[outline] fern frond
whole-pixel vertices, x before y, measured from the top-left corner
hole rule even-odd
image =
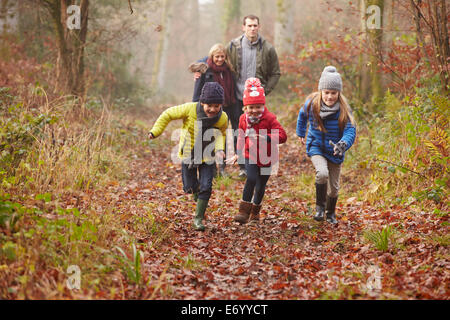
[[[425,145],[428,149],[432,156],[439,157],[441,156],[441,152],[440,151],[435,145],[432,141],[426,140],[424,143]]]

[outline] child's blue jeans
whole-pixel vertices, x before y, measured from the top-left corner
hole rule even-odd
[[[214,168],[215,164],[209,164],[203,163],[196,168],[189,169],[187,164],[182,163],[182,174],[183,188],[184,192],[189,193],[198,193],[198,198],[204,200],[209,200],[212,190],[212,183],[214,175]]]
[[[270,177],[270,174],[261,174],[261,168],[255,164],[251,164],[248,159],[246,159],[245,168],[246,168],[247,178],[244,188],[242,200],[247,202],[251,202],[253,196],[253,203],[256,205],[260,205],[263,199],[265,191],[266,185]]]

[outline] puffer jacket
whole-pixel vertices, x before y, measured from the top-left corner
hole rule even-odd
[[[256,61],[256,73],[255,77],[261,80],[262,85],[265,90],[265,94],[268,95],[275,87],[281,75],[278,57],[274,47],[260,35],[259,42],[257,46]],[[241,35],[231,41],[227,46],[227,54],[237,74],[236,80],[238,78],[239,80],[242,60],[242,40],[245,35]]]
[[[307,116],[307,109],[311,100],[307,100],[304,105],[300,110],[298,116],[296,132],[298,136],[304,138],[306,133],[307,123],[309,122],[309,127],[306,142],[306,151],[308,156],[320,155],[326,158],[330,161],[336,164],[340,164],[344,161],[345,153],[342,157],[333,155],[334,151],[334,147],[329,143],[330,139],[335,144],[341,140],[346,142],[347,146],[345,151],[347,151],[354,143],[356,135],[356,129],[349,120],[342,133],[340,129],[339,130],[338,122],[340,111],[337,112],[322,120],[327,132],[322,132],[315,123],[314,116],[312,109],[309,112],[309,116]]]
[[[178,156],[182,159],[191,159],[191,151],[194,145],[198,130],[197,111],[196,113],[197,102],[192,102],[168,108],[161,114],[150,131],[155,138],[162,134],[171,120],[183,119],[183,124],[179,142],[179,151]],[[218,121],[213,126],[213,128],[218,129],[222,133],[215,136],[215,151],[224,150],[225,148],[225,143],[226,131],[228,123],[228,118],[225,112],[222,112],[222,114]],[[212,161],[212,158],[204,158],[203,162]]]
[[[278,147],[272,144],[276,142],[279,144],[285,143],[288,138],[284,129],[278,121],[275,115],[267,110],[266,106],[259,123],[251,125],[247,124],[246,113],[241,115],[239,125],[239,132],[237,144],[237,150],[238,154],[242,154],[245,158],[256,164],[260,167],[268,167],[275,164],[279,161]],[[255,133],[266,137],[266,141],[249,137],[250,130],[254,130]],[[262,143],[267,143],[267,145],[263,147]]]

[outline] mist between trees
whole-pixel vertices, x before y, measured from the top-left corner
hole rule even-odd
[[[276,46],[281,62],[285,61],[284,75],[289,77],[279,84],[278,91],[287,90],[293,81],[305,87],[315,78],[324,64],[312,64],[305,69],[289,72],[293,62],[322,51],[321,62],[340,64],[345,73],[348,88],[361,100],[379,99],[392,82],[403,92],[418,79],[411,71],[439,74],[442,89],[448,85],[448,32],[446,27],[448,10],[444,1],[404,1],[382,0],[335,1],[297,0],[269,1],[209,0],[89,1],[1,0],[0,5],[0,25],[2,34],[17,37],[24,46],[26,52],[40,62],[49,61],[50,76],[57,78],[53,89],[77,95],[100,94],[107,100],[126,97],[141,104],[148,98],[168,99],[172,101],[187,101],[192,97],[193,79],[187,68],[190,63],[207,55],[210,47],[217,42],[227,43],[241,33],[242,18],[248,14],[255,14],[261,18],[260,34]],[[416,70],[409,70],[407,66],[396,68],[399,62],[392,59],[401,42],[417,46],[419,60]],[[69,29],[62,23],[73,19],[74,12],[68,10],[71,4],[78,6],[81,15],[79,29]],[[346,46],[332,47],[338,43]],[[317,48],[319,40],[323,43]]]

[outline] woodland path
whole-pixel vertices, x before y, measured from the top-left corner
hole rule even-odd
[[[257,225],[248,224],[241,226],[233,221],[245,182],[234,179],[223,179],[215,181],[213,193],[207,211],[206,232],[196,232],[191,227],[195,206],[192,196],[183,194],[180,167],[171,162],[170,149],[163,141],[151,145],[150,151],[130,164],[129,171],[132,178],[126,187],[110,186],[111,199],[126,215],[152,215],[155,222],[152,231],[144,227],[145,231],[134,234],[144,256],[142,271],[152,285],[137,292],[135,287],[129,286],[125,289],[127,297],[162,299],[352,299],[449,299],[449,247],[433,240],[432,236],[442,232],[441,220],[431,214],[410,212],[407,208],[378,209],[352,199],[339,199],[337,209],[338,224],[318,223],[312,219],[313,202],[299,197],[300,192],[314,194],[313,181],[310,190],[296,190],[295,181],[302,172],[312,173],[312,166],[298,143],[294,140],[295,132],[288,128],[288,142],[280,148],[281,157],[278,175],[271,177],[266,191],[261,222]],[[397,228],[395,242],[386,253],[381,251],[363,237],[364,230],[379,229],[388,224]],[[237,166],[226,168],[233,176],[237,176]],[[342,184],[350,178],[342,176]]]

